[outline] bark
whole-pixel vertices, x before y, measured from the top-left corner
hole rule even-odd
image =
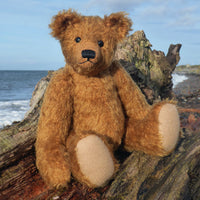
[[[45,89],[49,81],[51,75],[49,75],[42,79],[37,85],[35,91],[37,94],[33,96],[33,99],[36,99],[36,103],[32,105],[30,110],[27,114],[26,118],[20,122],[16,122],[0,131],[0,199],[31,199],[31,197],[36,196],[46,189],[42,180],[37,171],[35,164],[35,160],[34,145],[36,136],[36,132],[40,109]]]
[[[120,169],[114,180],[104,188],[93,190],[84,186],[72,179],[68,189],[59,191],[49,190],[44,184],[35,166],[35,158],[34,145],[39,114],[42,103],[44,93],[52,74],[51,72],[47,77],[43,78],[36,86],[31,102],[31,108],[26,115],[25,119],[20,122],[16,122],[10,126],[6,127],[0,131],[0,199],[91,199],[185,199],[200,199],[200,180],[200,148],[199,109],[189,109],[180,108],[182,127],[182,134],[176,151],[169,156],[164,158],[154,157],[138,152],[133,152],[131,155],[125,152],[122,147],[116,152],[116,156],[122,164]],[[167,57],[161,52],[150,49],[150,44],[142,31],[137,33],[129,37],[124,43],[123,51],[119,48],[116,55],[122,64],[136,81],[146,95],[149,102],[162,98],[160,88],[168,87],[171,80],[170,76],[174,69],[174,64],[170,65]],[[157,77],[159,73],[164,78],[155,84],[153,73]],[[152,63],[157,63],[156,66],[161,63],[159,70],[153,69]],[[176,59],[172,63],[177,63],[177,51],[176,56],[170,59]],[[168,63],[167,68],[163,68],[163,63]],[[131,62],[127,61],[127,55],[132,59]],[[167,93],[166,96],[170,97],[171,93]],[[164,70],[168,69],[164,76]]]
[[[173,68],[172,69],[174,72],[175,68],[175,67],[178,63],[180,59],[180,57],[179,52],[182,45],[181,44],[177,44],[175,45],[171,44],[168,50],[167,56],[166,57],[168,61]]]
[[[200,132],[188,137],[182,138],[175,152],[169,156],[164,158],[153,157],[139,152],[135,152],[125,161],[121,167],[117,176],[113,182],[106,195],[106,199],[118,199],[135,200],[133,199],[142,200],[156,200],[160,199],[165,200],[179,200],[186,199],[184,200],[196,199],[196,200],[200,199],[200,154]]]
[[[182,44],[174,44],[176,45],[171,44],[168,50],[167,56],[165,56],[164,52],[151,49],[151,44],[145,35],[144,31],[136,31],[133,35],[129,36],[123,43],[118,45],[118,48],[115,55],[115,58],[120,61],[123,66],[125,67],[132,77],[133,79],[139,86],[147,98],[149,103],[153,103],[156,99],[171,98],[174,96],[172,90],[173,83],[172,82],[172,74],[174,70],[180,59],[179,52]]]

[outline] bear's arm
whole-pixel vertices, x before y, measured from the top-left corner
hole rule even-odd
[[[135,150],[139,150],[152,155],[156,155],[163,156],[169,154],[175,147],[178,140],[179,134],[179,128],[180,126],[178,112],[175,105],[173,101],[162,101],[151,106],[147,102],[144,96],[141,91],[128,74],[122,67],[119,63],[115,62],[113,64],[113,75],[123,107],[127,117],[126,122],[126,131],[124,139],[124,146],[126,150],[131,151]]]
[[[71,92],[72,90],[72,82],[71,78],[66,69],[61,69],[53,76],[46,91],[42,106],[38,125],[36,145],[36,160],[37,166],[46,183],[52,186],[65,185],[70,177],[69,167],[65,156],[65,150],[66,140],[69,132],[73,110],[72,104],[73,105]],[[63,177],[63,180],[60,180],[60,177]]]
[[[145,96],[144,96],[139,88],[119,62],[115,61],[114,60],[112,69],[113,71],[113,75],[120,99],[124,107],[127,117],[136,120],[142,120],[147,114],[151,109],[151,107],[147,102]]]

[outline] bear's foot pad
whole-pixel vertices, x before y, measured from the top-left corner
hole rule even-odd
[[[168,152],[172,151],[175,147],[179,137],[179,133],[180,123],[178,112],[176,106],[172,104],[165,104],[161,109],[159,115],[159,132],[161,135],[161,140],[163,149],[167,152]]]
[[[82,139],[77,143],[76,152],[77,158],[79,165],[80,169],[82,173],[92,185],[99,187],[104,185],[109,178],[111,178],[114,172],[114,162],[112,158],[111,154],[109,150],[102,140],[98,136],[94,135],[90,135]]]

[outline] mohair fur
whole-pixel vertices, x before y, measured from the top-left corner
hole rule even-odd
[[[168,154],[162,146],[158,117],[162,106],[166,104],[173,104],[173,102],[165,101],[159,103],[152,106],[147,103],[143,94],[128,74],[117,61],[113,61],[113,57],[117,45],[129,33],[132,24],[131,20],[122,12],[112,14],[103,18],[90,16],[82,16],[74,11],[69,10],[60,12],[54,17],[50,26],[52,30],[52,35],[60,41],[63,53],[67,63],[65,67],[56,72],[49,85],[46,91],[40,115],[37,133],[36,148],[36,164],[45,182],[51,187],[66,186],[70,181],[71,174],[81,182],[91,187],[99,187],[88,181],[86,176],[81,172],[76,155],[76,146],[78,142],[85,137],[92,134],[96,135],[102,139],[111,154],[115,167],[116,172],[118,168],[118,164],[114,157],[113,153],[124,139],[124,146],[128,151],[139,150],[149,154],[162,156]],[[88,60],[81,55],[82,50],[91,50],[95,52],[95,58]],[[100,40],[104,42],[103,48],[97,44]],[[78,37],[82,38],[78,43],[74,40]],[[104,185],[110,180],[105,180]]]

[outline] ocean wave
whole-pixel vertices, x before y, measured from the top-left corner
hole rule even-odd
[[[174,88],[180,83],[188,79],[188,77],[184,75],[180,75],[175,73],[173,74],[172,75],[173,88]]]
[[[4,126],[12,124],[12,122],[17,121],[21,121],[24,117],[25,113],[28,111],[29,107],[29,100],[16,100],[12,101],[0,101],[0,128],[3,128]]]

